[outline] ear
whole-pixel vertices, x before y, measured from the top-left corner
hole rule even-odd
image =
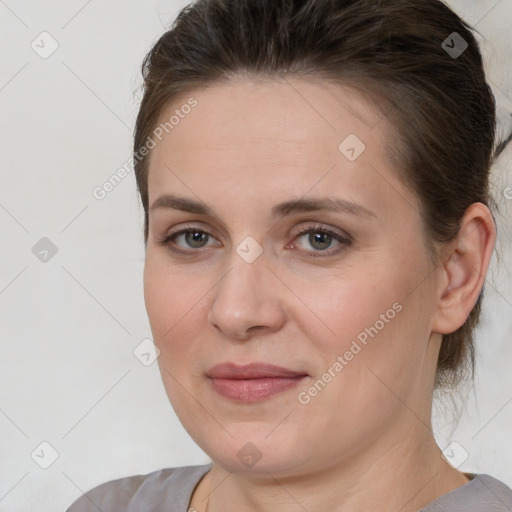
[[[465,212],[457,238],[450,243],[447,257],[443,266],[438,306],[432,322],[432,331],[441,334],[448,334],[453,332],[463,325],[474,306],[481,292],[492,254],[496,238],[496,228],[490,210],[480,202],[472,204]]]

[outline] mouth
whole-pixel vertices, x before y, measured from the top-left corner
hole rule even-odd
[[[211,368],[207,374],[211,382],[213,390],[223,397],[239,402],[249,403],[262,401],[272,396],[295,387],[309,376],[306,372],[294,370],[264,363],[253,363],[242,366],[231,363],[222,363]]]

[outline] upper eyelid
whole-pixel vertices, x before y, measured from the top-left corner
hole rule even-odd
[[[293,240],[294,240],[305,235],[309,232],[324,231],[331,235],[334,235],[335,239],[341,244],[345,242],[352,242],[352,237],[348,234],[344,232],[338,233],[336,228],[331,228],[320,224],[317,222],[313,225],[302,227],[294,236]],[[209,236],[209,237],[218,238],[208,230],[198,225],[190,224],[182,227],[173,232],[168,234],[163,237],[163,241],[168,240],[173,241],[178,237],[188,232],[196,230]],[[184,249],[192,252],[196,250],[192,248],[193,249]]]
[[[349,234],[339,228],[329,227],[317,221],[308,221],[313,223],[313,225],[303,226],[295,236],[303,234],[309,230],[313,230],[315,229],[319,230],[329,231],[341,238],[352,238]],[[168,233],[162,237],[165,238],[183,233],[192,230],[196,230],[207,234],[211,236],[215,236],[209,228],[203,228],[202,226],[191,223],[190,224],[186,224],[180,228]],[[307,220],[302,222],[308,222]]]

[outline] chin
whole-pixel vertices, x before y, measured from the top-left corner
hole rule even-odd
[[[265,475],[272,474],[286,473],[295,467],[309,460],[308,454],[300,454],[297,448],[306,443],[294,439],[284,429],[281,436],[275,432],[269,435],[275,427],[275,423],[270,429],[268,424],[264,424],[258,433],[252,425],[246,429],[240,428],[235,431],[234,427],[226,429],[232,434],[205,440],[204,438],[195,440],[198,445],[208,454],[213,461],[229,472],[255,474],[260,473]]]

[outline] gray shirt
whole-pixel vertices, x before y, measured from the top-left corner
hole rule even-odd
[[[192,494],[199,481],[212,468],[211,464],[160,469],[145,475],[135,475],[114,480],[98,485],[80,497],[65,512],[138,512],[187,512]],[[486,474],[474,474],[468,483],[438,498],[418,512],[512,512],[512,490],[502,482]]]

